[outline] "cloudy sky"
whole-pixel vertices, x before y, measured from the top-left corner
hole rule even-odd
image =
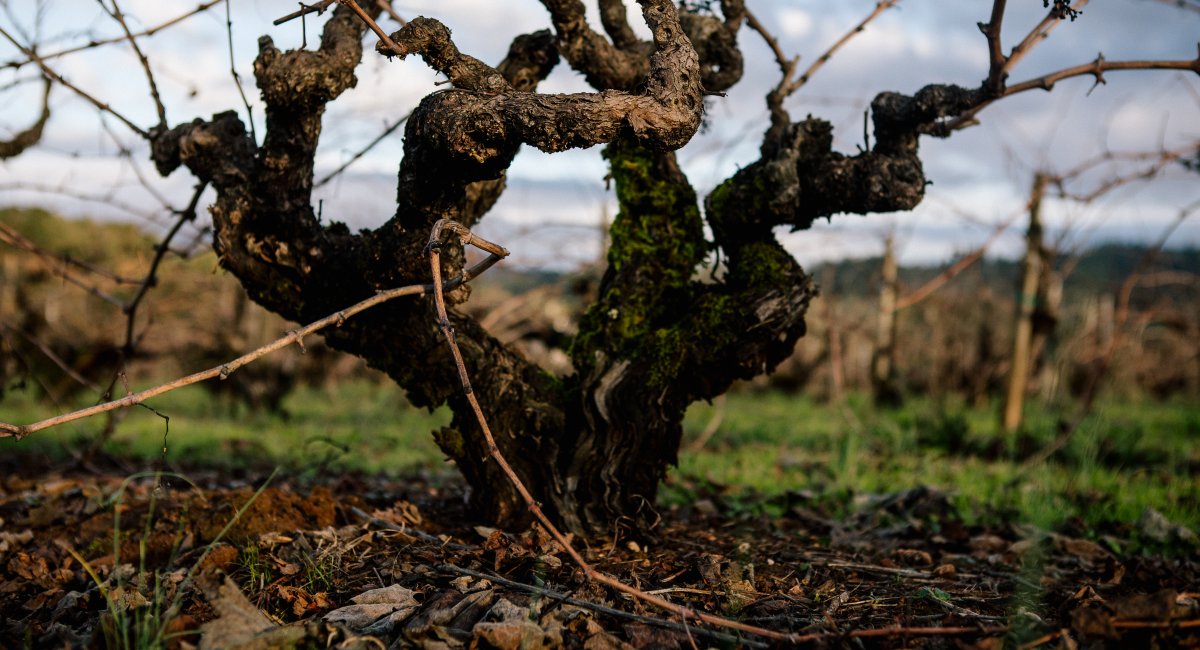
[[[992,227],[1021,211],[1035,170],[1061,173],[1106,153],[1160,152],[1200,141],[1200,75],[1167,71],[1110,72],[1103,87],[1086,77],[1060,82],[1051,93],[1034,91],[1006,99],[980,113],[981,125],[922,145],[931,188],[918,210],[900,215],[840,216],[807,232],[780,234],[802,262],[879,253],[885,233],[896,232],[905,262],[941,262],[986,240]],[[794,118],[817,115],[835,124],[838,148],[851,154],[862,141],[863,112],[876,92],[912,92],[929,83],[978,84],[987,72],[987,47],[975,23],[988,19],[991,3],[981,0],[950,2],[903,0],[844,48],[787,105]],[[0,165],[0,205],[48,205],[68,215],[163,222],[168,216],[161,201],[181,207],[189,196],[190,180],[184,172],[158,179],[139,137],[61,86],[52,95],[53,116],[40,146]],[[605,167],[597,149],[549,155],[525,148],[510,171],[510,188],[482,227],[514,252],[514,263],[569,268],[596,259],[601,239],[598,225],[615,212],[614,197],[604,184]],[[1090,61],[1101,53],[1109,60],[1194,58],[1200,38],[1200,12],[1152,0],[1094,0],[1074,23],[1064,23],[1015,68],[1010,84]],[[150,60],[172,124],[234,108],[247,117],[230,69],[225,2],[140,42]],[[1153,242],[1187,205],[1200,200],[1200,177],[1172,166],[1152,182],[1131,183],[1090,204],[1055,200],[1045,210],[1053,232],[1071,246],[1110,240]],[[757,35],[745,29],[739,35],[748,59],[745,78],[725,97],[710,100],[707,129],[678,154],[683,166],[702,194],[755,157],[766,114],[762,97],[779,77],[773,59]],[[340,166],[437,86],[440,77],[416,59],[389,62],[368,53],[358,87],[331,105],[319,154],[318,178]],[[546,12],[537,0],[396,0],[401,16],[436,16],[450,27],[460,49],[490,63],[500,60],[514,35],[548,27]],[[367,228],[386,221],[394,209],[395,175],[401,150],[401,129],[319,191],[323,217]],[[872,0],[747,0],[751,10],[774,29],[783,48],[806,66],[872,9]],[[120,43],[48,61],[56,71],[144,128],[157,122],[144,74],[127,44]],[[38,41],[43,54],[122,32],[93,0],[8,0],[0,4],[0,25],[21,42]],[[293,1],[231,0],[233,66],[241,76],[260,136],[264,127],[251,72],[258,35],[269,34],[280,48],[300,47],[305,35],[299,20],[275,28],[271,21],[297,8]],[[32,65],[0,67],[0,139],[25,127],[36,115],[40,88]],[[134,32],[157,25],[196,7],[197,1],[121,0]],[[1004,36],[1006,50],[1016,44],[1046,13],[1040,0],[1010,0]],[[588,90],[581,78],[562,63],[541,88],[544,93]],[[1172,234],[1173,245],[1200,245],[1200,214]],[[1121,170],[1109,165],[1082,178],[1071,189],[1083,194]],[[1020,248],[1019,220],[994,248],[996,255],[1012,255]],[[0,62],[22,61],[15,46],[0,40]],[[309,43],[315,42],[323,17],[304,21]]]

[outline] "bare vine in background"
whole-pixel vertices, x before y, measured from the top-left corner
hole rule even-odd
[[[1062,425],[1059,434],[1048,444],[1024,460],[1004,486],[1009,489],[1017,487],[1031,472],[1067,445],[1084,421],[1092,412],[1102,382],[1109,370],[1116,351],[1119,347],[1130,318],[1132,293],[1159,255],[1173,233],[1187,220],[1200,210],[1200,200],[1178,211],[1178,215],[1164,230],[1154,245],[1148,249],[1132,272],[1126,277],[1118,291],[1113,334],[1107,345],[1100,353],[1099,364],[1088,378],[1080,405],[1074,417]]]

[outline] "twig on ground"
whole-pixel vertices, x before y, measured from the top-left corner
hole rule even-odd
[[[410,527],[398,525],[379,518],[374,517],[357,507],[351,507],[350,512],[365,522],[380,528],[404,534],[414,538],[429,542],[457,552],[478,550],[479,546],[473,546],[447,541],[426,532]]]
[[[663,619],[631,613],[584,600],[573,598],[565,594],[541,587],[522,583],[491,574],[483,573],[452,565],[444,564],[436,566],[438,570],[487,580],[499,585],[537,595],[616,618],[643,623],[681,632],[691,632],[704,637],[727,643],[737,644],[741,647],[766,648],[768,644],[700,628],[695,628]]]
[[[495,460],[526,504],[538,525],[553,538],[583,572],[588,580],[607,586],[634,598],[680,617],[684,621],[690,619],[790,644],[796,644],[828,638],[836,634],[828,632],[805,634],[779,632],[698,611],[666,600],[624,583],[612,576],[591,566],[549,519],[500,451],[476,397],[446,309],[441,272],[442,233],[447,230],[457,236],[462,246],[475,246],[497,258],[507,256],[508,251],[498,245],[474,235],[468,228],[451,220],[443,219],[434,224],[428,247],[433,284],[433,291],[439,326],[450,348],[467,400],[471,406],[486,442],[489,455]],[[904,636],[950,636],[974,633],[993,635],[1007,633],[1008,627],[987,628],[983,627],[894,627],[878,629],[858,630],[839,635],[855,637]]]

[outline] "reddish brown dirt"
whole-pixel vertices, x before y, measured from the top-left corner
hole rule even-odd
[[[196,484],[150,476],[128,480],[114,474],[9,471],[0,482],[0,647],[106,647],[116,641],[115,622],[146,618],[172,648],[197,643],[205,633],[213,647],[242,647],[229,621],[246,619],[260,648],[307,642],[322,647],[522,648],[867,646],[900,647],[1197,647],[1200,643],[1200,563],[1193,548],[1163,555],[1121,554],[1119,532],[1048,533],[1012,525],[967,526],[938,492],[921,489],[876,500],[847,517],[833,518],[816,499],[796,495],[770,503],[771,517],[730,510],[715,496],[667,512],[650,540],[597,540],[578,546],[596,567],[673,602],[797,637],[791,642],[773,641],[681,621],[587,580],[551,540],[533,532],[510,534],[470,525],[458,485],[341,476],[303,485],[277,478],[255,497],[262,478],[237,484],[216,474],[193,475]],[[362,604],[364,591],[390,587],[384,603]]]

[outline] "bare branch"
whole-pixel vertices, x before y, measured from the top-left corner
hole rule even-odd
[[[781,71],[780,82],[767,94],[766,101],[771,117],[771,124],[764,139],[763,146],[769,149],[783,133],[790,121],[790,117],[783,107],[784,100],[800,88],[842,47],[856,35],[862,32],[869,23],[888,9],[898,4],[899,0],[880,0],[868,16],[840,38],[813,62],[797,79],[792,79],[800,60],[798,56],[789,58],[783,51],[777,39],[752,12],[745,8],[740,8],[749,27],[760,35],[771,50]]]
[[[158,216],[130,203],[118,200],[112,190],[102,193],[88,193],[80,191],[66,183],[55,185],[18,181],[16,182],[0,182],[0,190],[25,191],[70,198],[84,202],[97,204],[111,208],[116,208],[144,220],[153,222],[158,221]]]
[[[19,132],[10,139],[5,141],[0,141],[0,160],[12,158],[20,154],[40,141],[45,125],[50,117],[49,98],[52,83],[49,77],[44,77],[45,85],[42,100],[42,108],[39,116],[33,125]]]
[[[776,38],[758,19],[756,15],[747,8],[745,14],[747,25],[761,36],[771,50],[783,74],[783,79],[782,83],[788,81],[800,57],[787,57]]]
[[[846,33],[833,44],[823,53],[794,81],[784,86],[785,96],[793,93],[808,82],[808,81],[836,52],[857,35],[865,30],[866,26],[887,10],[897,5],[900,0],[881,0],[867,17]]]
[[[0,34],[17,48],[20,52],[38,65],[46,76],[68,88],[103,112],[111,114],[136,133],[145,139],[149,140],[150,134],[116,111],[106,103],[100,101],[65,79],[51,68],[34,52],[20,43],[2,27],[0,27]]]
[[[1058,81],[1072,77],[1094,75],[1096,84],[1106,84],[1103,74],[1108,71],[1121,70],[1189,70],[1200,75],[1200,52],[1197,57],[1191,60],[1148,60],[1126,61],[1106,61],[1101,53],[1091,62],[1058,71],[1008,87],[1001,96],[1008,96],[1035,89],[1051,90]]]
[[[1053,6],[1040,23],[1031,30],[1019,44],[1007,56],[1001,71],[1001,76],[1007,76],[1016,64],[1034,48],[1037,44],[1046,39],[1056,26],[1062,22],[1062,16]],[[1089,0],[1077,0],[1070,8],[1076,12],[1087,4]]]
[[[112,4],[111,10],[102,0],[97,0],[98,4],[120,25],[142,67],[148,82],[151,96],[155,104],[159,120],[159,128],[165,128],[167,124],[165,109],[148,59],[143,52],[137,42],[136,38],[131,31],[116,0],[111,0]]]
[[[169,249],[170,243],[184,224],[195,220],[197,207],[202,194],[207,187],[207,183],[201,182],[197,186],[192,198],[187,207],[179,211],[177,221],[155,248],[155,255],[149,268],[134,297],[123,306],[122,310],[126,316],[126,331],[123,352],[127,355],[132,355],[134,348],[134,332],[137,310],[148,291],[157,284],[157,270]]]
[[[377,145],[397,130],[401,126],[407,122],[412,113],[410,112],[388,126],[376,137],[361,149],[354,154],[345,162],[336,169],[318,180],[313,185],[314,189],[323,186],[345,171],[350,166]]]
[[[1185,156],[1190,156],[1200,150],[1200,143],[1194,143],[1189,146],[1174,150],[1148,153],[1119,154],[1110,152],[1084,162],[1069,171],[1050,177],[1050,182],[1054,184],[1060,197],[1067,198],[1083,203],[1088,203],[1117,188],[1131,183],[1153,179],[1171,165]],[[1067,191],[1066,184],[1070,181],[1099,166],[1118,161],[1149,161],[1143,168],[1126,173],[1116,175],[1098,184],[1089,191],[1081,193]]]
[[[0,329],[17,334],[31,344],[65,374],[77,383],[98,393],[101,391],[101,387],[83,376],[60,357],[44,342],[20,328],[0,318]]]
[[[1070,78],[1089,75],[1094,76],[1096,85],[1105,84],[1104,72],[1120,70],[1179,70],[1190,71],[1200,74],[1200,50],[1198,56],[1191,60],[1159,60],[1107,61],[1100,55],[1093,61],[1057,71],[1007,87],[998,95],[979,102],[968,110],[964,111],[938,128],[931,129],[932,134],[945,135],[953,131],[978,124],[975,116],[998,99],[1035,89],[1051,90],[1057,82]]]
[[[131,148],[121,141],[119,136],[106,121],[102,121],[101,126],[117,148],[118,156],[129,168],[133,173],[141,187],[158,202],[163,209],[169,212],[175,212],[170,200],[159,191],[150,181],[142,171],[138,161],[134,158]]]
[[[139,405],[152,398],[188,385],[216,377],[227,377],[239,368],[277,350],[302,341],[303,337],[332,325],[339,325],[355,315],[383,303],[402,296],[424,295],[433,291],[433,285],[417,284],[379,292],[375,295],[354,305],[313,322],[255,350],[224,364],[114,400],[26,425],[18,425],[0,422],[0,438],[12,437],[18,440],[42,430],[102,413]],[[499,261],[500,256],[491,255],[444,284],[446,288],[454,288],[473,279]]]
[[[376,0],[377,6],[389,15],[391,18],[402,26],[407,23],[407,20],[400,16],[394,9],[390,1],[388,0]]]
[[[330,6],[340,0],[322,0],[311,5],[305,5],[301,2],[301,9],[273,21],[273,25],[277,26],[285,23],[300,17],[315,13],[319,14],[324,12]]]
[[[99,276],[121,284],[138,284],[141,280],[120,275],[65,254],[48,251],[40,247],[7,224],[0,223],[0,242],[42,258],[56,265],[64,265],[74,267],[85,272]]]
[[[382,43],[394,54],[401,55],[402,51],[391,39],[383,29],[378,24],[371,15],[366,12],[353,0],[337,0],[339,3],[352,9],[357,16],[377,35]]]
[[[151,36],[165,29],[175,25],[193,16],[203,12],[225,0],[207,0],[192,10],[132,35],[133,39],[145,36]],[[40,55],[42,61],[47,61],[90,49],[127,40],[128,35],[123,35],[102,39],[89,41],[88,43],[56,51],[52,53]],[[18,68],[35,61],[32,57],[17,61],[9,61],[0,66],[6,68]]]
[[[899,311],[910,307],[926,299],[948,282],[969,268],[982,257],[991,246],[1025,211],[1020,210],[995,227],[988,237],[980,246],[963,256],[952,265],[917,289],[896,301],[894,310]]]
[[[985,85],[989,90],[997,94],[1002,91],[1006,74],[1004,69],[1008,60],[1003,53],[1001,40],[1002,24],[1006,8],[1006,0],[994,0],[991,15],[988,24],[980,23],[979,27],[987,40],[989,55],[989,73]]]
[[[230,61],[230,73],[235,83],[242,101],[247,113],[247,119],[249,126],[251,141],[258,143],[256,135],[252,108],[246,95],[243,88],[240,76],[236,69],[234,52],[232,31],[233,27],[230,9],[230,0],[225,0],[226,14],[227,47]]]

